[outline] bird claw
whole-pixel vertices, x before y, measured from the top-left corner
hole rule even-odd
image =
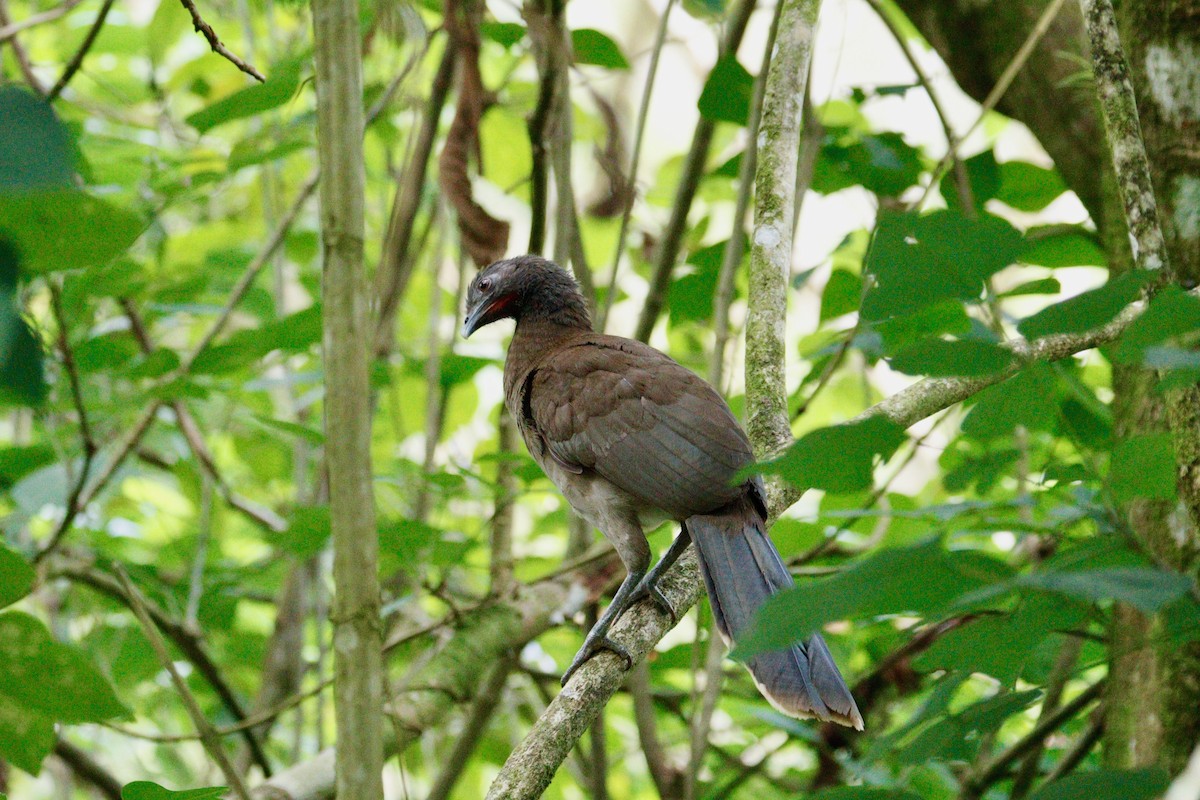
[[[574,673],[587,661],[601,650],[608,650],[623,659],[625,663],[624,668],[627,672],[633,665],[633,658],[624,646],[604,635],[597,637],[588,637],[561,678],[560,686],[565,687]]]
[[[645,582],[635,590],[630,599],[630,606],[643,600],[649,600],[662,611],[669,616],[672,627],[677,624],[678,618],[675,610],[669,601],[655,583]]]

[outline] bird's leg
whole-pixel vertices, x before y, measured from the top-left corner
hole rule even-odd
[[[645,574],[644,564],[642,570],[631,570],[618,588],[611,603],[586,636],[584,643],[563,675],[560,684],[565,687],[574,672],[600,650],[608,650],[620,656],[625,662],[625,670],[632,668],[633,660],[627,649],[607,636],[610,627],[629,605],[635,589]]]
[[[657,585],[659,580],[675,563],[692,541],[686,523],[681,523],[681,530],[661,559],[645,576],[631,595],[630,605],[648,598],[670,617],[672,627],[678,622],[676,611]]]

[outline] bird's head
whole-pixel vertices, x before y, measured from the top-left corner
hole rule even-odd
[[[573,277],[557,264],[535,255],[524,255],[495,262],[481,270],[471,282],[467,295],[467,313],[463,326],[463,337],[468,337],[478,329],[498,320],[509,318],[517,320],[536,317],[570,327],[592,328],[586,304]]]

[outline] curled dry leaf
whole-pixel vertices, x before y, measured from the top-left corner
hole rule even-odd
[[[447,134],[447,139],[439,158],[439,181],[441,188],[455,208],[463,244],[472,260],[481,267],[504,256],[507,248],[510,227],[507,222],[492,217],[473,197],[468,165],[471,154],[479,158],[479,126],[486,100],[479,64],[479,19],[483,7],[475,0],[448,0],[446,21],[450,47],[457,48],[459,65],[458,84],[458,101],[454,118]]]

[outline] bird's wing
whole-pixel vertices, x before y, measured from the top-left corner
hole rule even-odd
[[[646,505],[680,518],[710,511],[732,500],[740,491],[732,484],[736,472],[753,461],[751,445],[724,401],[705,381],[653,348],[631,340],[594,334],[560,348],[540,362],[526,385],[525,414],[557,462],[593,470]]]

